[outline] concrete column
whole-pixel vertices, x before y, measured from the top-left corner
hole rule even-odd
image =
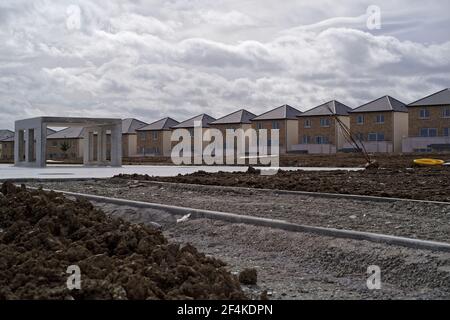
[[[46,165],[47,153],[47,124],[43,123],[42,123],[40,127],[40,128],[35,129],[34,135],[36,140],[35,147],[35,157],[36,165],[39,167],[45,167]]]
[[[122,127],[121,123],[119,123],[111,128],[111,165],[114,166],[121,166],[122,164]]]
[[[85,165],[89,165],[89,159],[90,145],[89,136],[90,138],[90,133],[88,129],[86,128],[85,128],[83,136],[83,164]]]
[[[23,159],[24,153],[24,130],[15,128],[14,147],[14,161],[16,165],[19,165],[19,163],[24,161],[24,157]]]
[[[100,127],[97,132],[97,160],[98,164],[103,165],[107,164],[106,163],[106,128],[104,127]]]
[[[95,137],[94,135],[94,131],[93,130],[89,132],[89,163],[90,165],[94,164],[94,159],[95,145],[94,141]]]

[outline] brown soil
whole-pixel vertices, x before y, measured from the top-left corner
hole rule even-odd
[[[363,167],[367,161],[361,153],[336,153],[338,154],[324,155],[300,154],[294,154],[280,155],[280,166],[319,167]],[[414,159],[421,158],[433,158],[445,160],[450,160],[450,153],[437,153],[435,154],[376,154],[371,156],[371,159],[375,160],[384,168],[406,168],[412,166]],[[168,165],[172,164],[170,157],[132,157],[132,158],[123,158],[123,164],[127,164]]]
[[[239,275],[239,280],[242,284],[251,285],[256,285],[257,283],[257,270],[253,268],[247,268],[243,270],[242,270]]]
[[[292,154],[280,156],[280,166],[318,167],[363,167],[367,162],[361,153],[338,153],[331,155],[296,155]],[[403,169],[413,166],[413,160],[420,158],[430,158],[441,159],[448,162],[450,158],[450,153],[436,154],[421,154],[379,154],[371,155],[371,159],[377,161],[381,168],[394,168]]]
[[[347,172],[343,170],[335,171],[280,171],[277,175],[265,176],[261,175],[253,169],[245,173],[227,173],[223,172],[213,173],[208,173],[201,171],[187,175],[180,175],[173,177],[152,177],[144,175],[119,175],[114,178],[141,180],[147,180],[208,185],[214,185],[287,190],[363,195],[439,201],[450,201],[450,167],[433,168],[384,169]]]
[[[72,201],[55,192],[27,191],[24,186],[17,188],[10,183],[3,183],[0,195],[0,299],[241,299],[246,298],[241,289],[237,277],[227,271],[223,262],[200,253],[191,245],[182,246],[168,242],[161,232],[141,224],[132,224],[121,219],[108,217],[101,210],[95,209],[91,203],[81,200]],[[78,265],[81,270],[81,290],[68,290],[66,284],[69,275],[66,271],[69,265]]]

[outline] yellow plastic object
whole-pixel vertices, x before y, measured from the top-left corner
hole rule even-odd
[[[442,165],[446,162],[444,161],[439,159],[435,159],[425,158],[423,159],[415,159],[414,162],[416,164],[426,166],[431,166]]]

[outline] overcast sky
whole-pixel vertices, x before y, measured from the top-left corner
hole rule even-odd
[[[388,94],[408,103],[423,96],[450,86],[450,0],[381,0],[377,1],[293,0],[182,0],[162,1],[150,0],[106,1],[0,0],[0,128],[13,128],[13,120],[41,115],[135,117],[147,122],[170,116],[180,121],[203,112],[219,117],[242,107],[257,114],[286,103],[304,111],[334,98],[354,107],[377,97]],[[367,26],[367,8],[373,4],[381,9],[381,29],[370,30]]]

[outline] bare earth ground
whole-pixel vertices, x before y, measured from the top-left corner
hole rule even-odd
[[[414,202],[380,202],[333,198],[333,199],[309,196],[286,194],[281,194],[275,191],[266,191],[255,189],[248,190],[205,186],[197,186],[178,184],[166,184],[142,182],[134,180],[120,179],[114,179],[95,181],[77,181],[29,183],[33,186],[42,186],[50,189],[61,190],[158,203],[256,216],[275,219],[279,219],[301,224],[372,232],[430,240],[450,242],[450,205],[444,205]]]
[[[267,228],[202,219],[190,220],[176,224],[176,218],[163,212],[100,204],[105,212],[124,218],[132,222],[157,223],[161,225],[166,236],[172,241],[194,244],[201,252],[218,257],[227,263],[232,272],[238,272],[249,267],[258,269],[258,286],[245,287],[246,294],[257,298],[263,290],[268,290],[272,299],[450,299],[450,254],[352,240],[289,232]],[[284,194],[269,190],[224,188],[215,186],[160,183],[130,179],[114,178],[105,180],[50,182],[35,182],[28,185],[54,189],[159,203],[280,219],[303,224],[375,232],[424,239],[450,242],[450,205],[443,205],[415,202],[380,202]],[[367,290],[367,268],[370,264],[381,267],[382,290]],[[256,174],[247,175],[253,177],[260,177]]]
[[[336,153],[338,154],[324,155],[300,154],[289,154],[280,156],[280,166],[316,167],[359,167],[364,165],[367,162],[361,153]],[[386,168],[405,168],[411,166],[414,159],[421,158],[435,158],[450,161],[450,153],[437,153],[429,154],[417,153],[415,154],[376,154],[371,156],[372,159],[377,160],[381,167]],[[172,164],[170,157],[135,157],[131,158],[123,158],[123,164],[150,164],[154,165],[159,164],[169,165]]]
[[[439,201],[450,201],[450,167],[443,167],[427,168],[420,167],[401,169],[387,169],[352,171],[341,170],[335,171],[281,171],[275,175],[265,176],[255,172],[228,172],[208,173],[200,171],[192,174],[169,177],[152,177],[145,175],[119,175],[118,177],[129,179],[183,183],[206,185],[215,185],[239,187],[262,188],[300,191],[363,195]]]
[[[204,219],[190,220],[176,224],[176,217],[155,210],[141,209],[96,203],[107,213],[124,218],[133,222],[150,223],[156,221],[161,224],[165,235],[172,241],[192,244],[208,255],[216,256],[225,261],[232,272],[237,273],[246,268],[256,268],[258,272],[258,281],[256,286],[245,286],[244,291],[253,298],[258,298],[262,291],[267,290],[271,299],[431,299],[450,299],[450,254],[410,249],[361,241],[338,239],[301,233],[295,233],[240,224],[232,224]],[[366,272],[369,265],[378,265],[381,269],[382,290],[369,290],[366,285],[368,276]]]

